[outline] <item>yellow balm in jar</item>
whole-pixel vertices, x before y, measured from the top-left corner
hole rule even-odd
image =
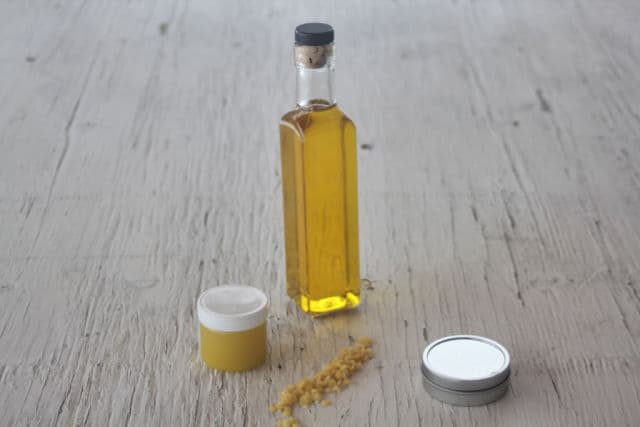
[[[223,285],[206,290],[199,297],[197,303],[197,311],[199,320],[201,357],[208,367],[224,371],[243,371],[252,369],[262,364],[266,357],[267,337],[266,322],[268,310],[266,295],[260,290],[251,286],[237,285]]]

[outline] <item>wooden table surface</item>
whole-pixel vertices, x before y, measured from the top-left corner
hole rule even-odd
[[[635,0],[511,1],[351,2],[217,1],[0,1],[0,425],[272,426],[277,419],[266,410],[286,385],[315,372],[354,336],[370,335],[377,355],[329,407],[313,407],[295,412],[305,426],[541,425],[545,426],[638,425],[640,416],[640,3]],[[356,311],[318,319],[306,318],[285,296],[278,117],[292,107],[294,94],[293,27],[310,19],[331,22],[337,31],[337,99],[359,128],[360,233],[364,302]],[[244,374],[222,374],[205,369],[198,356],[194,303],[201,290],[224,283],[246,283],[265,289],[271,300],[268,362],[260,369]],[[451,407],[431,399],[422,388],[418,359],[428,341],[457,332],[485,335],[501,341],[513,355],[512,388],[503,400],[480,408]]]

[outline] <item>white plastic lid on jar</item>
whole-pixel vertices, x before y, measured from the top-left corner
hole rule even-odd
[[[268,299],[264,292],[254,287],[243,285],[221,285],[204,291],[199,297],[197,303],[197,311],[199,322],[209,330],[228,332],[235,332],[253,329],[266,322],[268,311]]]

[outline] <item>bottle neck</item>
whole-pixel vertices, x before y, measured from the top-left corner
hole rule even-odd
[[[328,108],[336,103],[334,95],[334,76],[335,72],[333,54],[333,44],[321,46],[303,46],[297,45],[295,48],[295,58],[297,71],[296,82],[296,103],[298,107],[311,110]]]

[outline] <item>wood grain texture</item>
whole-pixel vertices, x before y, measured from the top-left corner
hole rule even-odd
[[[297,411],[306,426],[539,425],[550,426],[637,425],[640,418],[640,29],[640,3],[630,0],[521,1],[343,2],[102,1],[26,2],[0,0],[0,412],[2,425],[137,425],[268,426],[276,423],[267,410],[284,386],[316,371],[354,336],[372,335],[377,356],[331,406]],[[314,320],[299,313],[285,295],[283,241],[277,125],[293,98],[292,30],[297,23],[313,19],[334,24],[338,43],[338,99],[358,126],[362,273],[370,282],[358,311]],[[264,288],[271,300],[269,360],[261,369],[237,376],[208,371],[198,359],[195,310],[196,295],[212,285],[240,282]],[[422,388],[418,357],[428,341],[454,332],[487,335],[504,343],[513,354],[512,388],[505,399],[483,408],[452,408],[429,398]]]

